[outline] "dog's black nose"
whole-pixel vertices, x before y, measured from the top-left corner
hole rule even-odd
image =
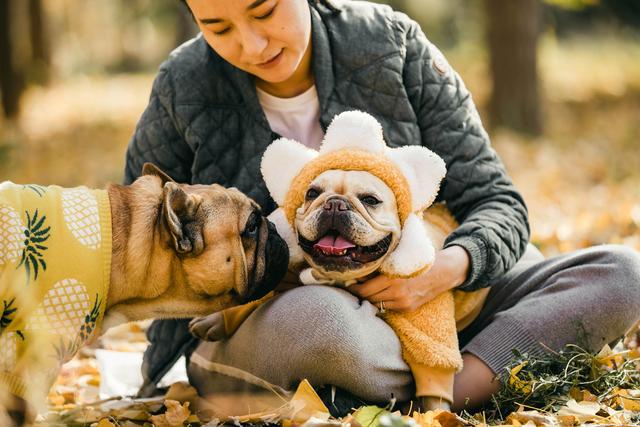
[[[333,198],[327,200],[323,206],[323,209],[327,211],[337,212],[340,211],[346,211],[350,210],[349,204],[344,200],[337,198]]]

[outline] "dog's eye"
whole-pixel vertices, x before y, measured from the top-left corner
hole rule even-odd
[[[381,203],[382,202],[375,197],[370,195],[367,195],[365,196],[360,197],[361,202],[362,202],[367,205],[371,206],[375,206]]]
[[[319,195],[320,194],[319,190],[314,188],[310,188],[307,192],[305,196],[306,200],[311,200],[316,199]]]
[[[261,218],[259,213],[253,212],[249,218],[247,222],[244,230],[243,235],[247,236],[251,236],[253,235],[258,231]]]

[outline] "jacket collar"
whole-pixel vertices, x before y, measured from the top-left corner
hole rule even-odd
[[[322,127],[325,129],[332,119],[327,117],[329,104],[328,100],[334,88],[334,74],[333,65],[328,33],[319,11],[315,7],[310,7],[311,11],[312,29],[312,66],[314,74],[314,78],[320,105]]]

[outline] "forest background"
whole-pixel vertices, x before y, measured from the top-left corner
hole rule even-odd
[[[494,146],[529,206],[533,242],[548,256],[596,244],[619,243],[640,251],[640,2],[633,0],[387,0],[393,8],[404,11],[420,23],[425,33],[443,52],[470,90]],[[123,179],[125,148],[147,103],[156,69],[172,49],[198,33],[190,15],[179,0],[115,0],[96,2],[77,0],[0,0],[0,181],[100,187]],[[92,358],[64,369],[60,386],[49,398],[53,405],[61,408],[97,398],[95,389],[82,398],[77,385],[80,374],[89,372],[89,383],[98,384],[100,375]],[[114,349],[142,350],[145,344],[142,330],[127,330]]]
[[[470,90],[497,151],[529,206],[533,241],[547,255],[599,243],[620,243],[640,249],[640,3],[634,0],[486,0],[473,2],[461,0],[395,0],[386,2],[417,20],[427,35],[444,53]],[[122,180],[125,150],[136,123],[146,105],[155,70],[172,49],[198,32],[189,14],[178,0],[114,0],[107,2],[87,2],[80,0],[1,0],[0,5],[0,89],[2,97],[0,125],[0,178],[25,183],[101,186]]]

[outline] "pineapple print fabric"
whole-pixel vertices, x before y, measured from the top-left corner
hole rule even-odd
[[[99,325],[104,313],[110,275],[111,251],[111,217],[109,200],[106,190],[91,190],[84,187],[69,189],[53,186],[19,185],[4,181],[0,187],[0,387],[5,386],[13,393],[25,397],[47,390],[29,391],[26,381],[47,387],[51,384],[60,365],[68,360],[91,337]]]

